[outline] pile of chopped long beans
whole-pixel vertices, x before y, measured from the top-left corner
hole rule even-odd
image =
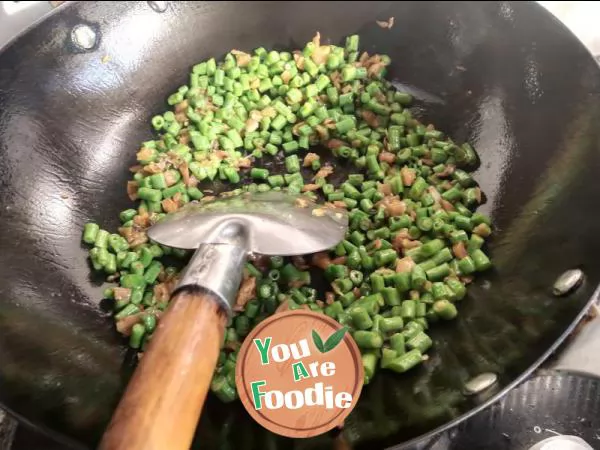
[[[328,315],[348,327],[362,353],[366,384],[372,380],[378,368],[403,373],[424,362],[433,342],[426,332],[433,323],[456,318],[457,307],[474,275],[492,266],[482,247],[491,230],[489,217],[475,211],[483,195],[470,173],[479,161],[470,144],[458,145],[432,125],[423,125],[410,113],[411,94],[397,91],[384,78],[390,57],[359,52],[359,36],[348,36],[344,46],[321,45],[319,34],[301,50],[292,53],[257,49],[251,54],[233,49],[220,63],[213,58],[194,66],[188,83],[167,98],[172,109],[151,119],[158,138],[143,143],[137,154],[138,164],[130,169],[134,178],[127,183],[127,194],[138,206],[121,212],[119,233],[110,233],[94,223],[86,223],[82,240],[93,247],[88,254],[94,269],[108,274],[108,280],[119,285],[105,289],[105,297],[113,299],[116,328],[142,356],[177,283],[179,270],[172,262],[190,256],[184,251],[161,246],[147,239],[146,228],[190,202],[206,202],[215,198],[214,186],[219,183],[229,186],[228,193],[286,190],[349,210],[349,229],[344,241],[329,251],[304,257],[257,257],[247,263],[231,322],[227,328],[211,390],[224,402],[236,400],[235,375],[236,356],[243,339],[258,322],[279,311],[303,308]],[[315,273],[324,279],[325,290],[320,288]]]

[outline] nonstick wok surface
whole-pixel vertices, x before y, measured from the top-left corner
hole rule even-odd
[[[95,446],[132,370],[131,357],[113,327],[109,312],[101,310],[102,279],[93,277],[80,239],[83,223],[92,220],[113,231],[118,225],[118,212],[130,206],[124,187],[139,143],[151,137],[149,118],[165,109],[166,96],[183,83],[192,64],[235,48],[249,50],[259,46],[287,49],[298,48],[319,30],[325,41],[339,43],[347,34],[360,33],[362,49],[392,56],[391,78],[418,99],[415,113],[459,141],[468,140],[476,147],[483,162],[476,175],[489,200],[482,210],[491,214],[496,230],[489,248],[496,268],[478,280],[460,306],[459,320],[434,328],[435,348],[427,364],[404,376],[381,373],[363,391],[359,405],[346,422],[344,438],[356,447],[377,448],[399,444],[465,417],[519,381],[552,350],[582,315],[600,278],[597,202],[600,192],[600,77],[595,62],[576,38],[536,3],[438,2],[169,2],[166,12],[158,13],[145,2],[68,3],[0,52],[0,265],[4,274],[0,287],[0,403],[24,420],[81,446]],[[271,435],[253,423],[239,404],[224,406],[211,397],[202,416],[197,441],[205,448],[331,448],[331,435],[296,442]],[[586,280],[575,295],[555,299],[549,291],[559,273],[576,266],[586,271]],[[462,395],[463,382],[478,374],[491,371],[500,375],[496,389],[482,399]],[[86,23],[96,31],[99,41],[91,51],[80,50],[69,40],[73,26]],[[395,17],[392,30],[381,29],[375,22]]]

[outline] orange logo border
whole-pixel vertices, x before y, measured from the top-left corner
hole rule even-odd
[[[247,412],[263,427],[277,434],[294,438],[306,438],[320,435],[336,427],[341,425],[356,405],[363,387],[364,377],[361,354],[353,338],[347,333],[342,340],[352,355],[355,371],[354,375],[355,379],[354,385],[351,393],[352,397],[352,402],[349,408],[339,410],[339,413],[325,423],[307,428],[298,428],[278,423],[265,416],[262,411],[257,411],[254,407],[250,385],[246,378],[245,369],[250,350],[253,346],[253,339],[275,322],[283,321],[288,317],[306,316],[307,319],[324,322],[330,327],[332,332],[342,327],[338,322],[326,315],[302,309],[278,313],[259,323],[246,337],[238,354],[236,368],[236,384],[240,398]]]

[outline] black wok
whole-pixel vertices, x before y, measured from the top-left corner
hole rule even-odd
[[[144,2],[67,3],[0,52],[0,266],[4,274],[0,288],[0,403],[23,420],[78,445],[95,446],[132,370],[125,348],[100,304],[102,279],[92,277],[80,239],[82,224],[91,219],[112,230],[117,228],[118,211],[130,206],[124,187],[138,144],[150,137],[149,119],[164,108],[167,94],[185,82],[189,67],[200,60],[235,48],[249,50],[258,46],[295,49],[318,32],[336,44],[347,34],[360,33],[363,48],[392,56],[391,77],[418,97],[416,113],[460,141],[470,140],[483,160],[477,176],[489,199],[483,210],[491,214],[497,230],[489,247],[496,269],[470,289],[457,321],[434,329],[435,347],[427,364],[407,376],[381,374],[364,390],[358,406],[347,421],[343,436],[356,447],[377,448],[395,445],[451,425],[480,410],[518,382],[551,353],[582,316],[600,279],[596,205],[600,192],[600,71],[583,46],[556,20],[534,3],[324,2],[278,2],[170,3],[164,13]],[[253,423],[239,404],[224,407],[211,397],[202,416],[197,440],[205,448],[331,448],[331,436],[293,442],[270,435]],[[576,294],[556,299],[550,292],[555,277],[572,267],[581,267],[588,277]],[[463,396],[463,382],[484,371],[499,374],[497,388],[481,399]],[[75,46],[70,37],[74,25],[89,24],[99,40],[89,52]],[[396,17],[393,29],[383,31],[374,21]]]

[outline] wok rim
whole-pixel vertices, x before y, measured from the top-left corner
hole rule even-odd
[[[75,4],[80,3],[78,0],[67,0],[55,7],[48,11],[33,22],[21,30],[0,46],[0,55],[6,50],[17,42],[21,38],[27,34],[49,18],[63,10]]]

